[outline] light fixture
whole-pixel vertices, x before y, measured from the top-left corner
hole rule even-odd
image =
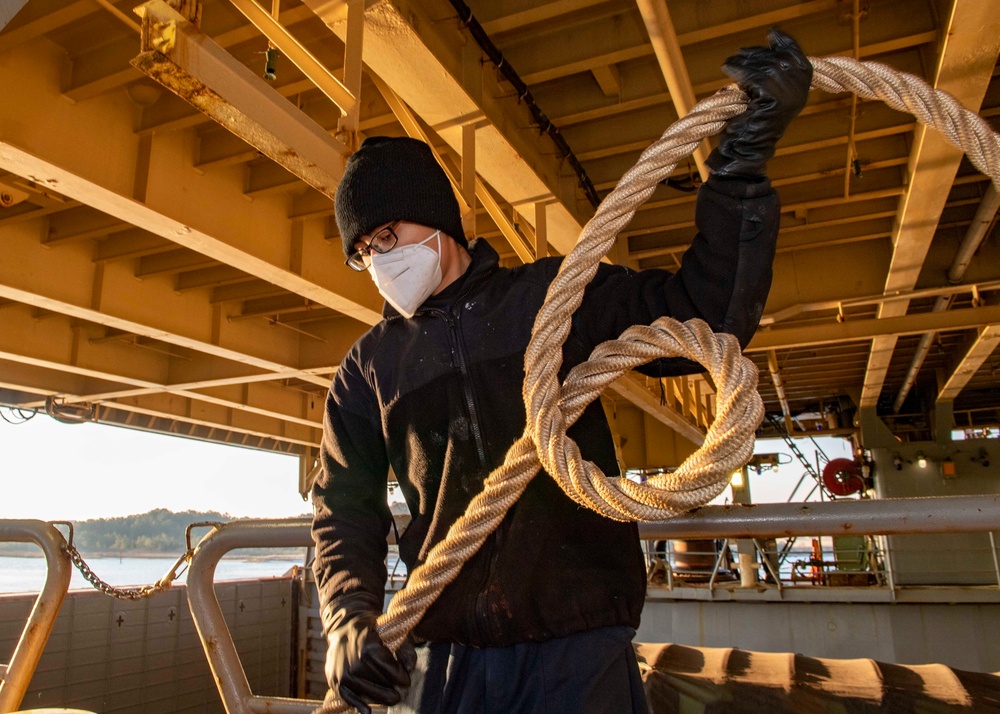
[[[923,453],[924,452],[918,452],[917,457],[917,464],[919,468],[927,468],[927,460]]]
[[[737,488],[741,488],[744,484],[743,476],[742,471],[738,471],[733,473],[730,482],[732,487]]]
[[[896,471],[902,471],[902,459],[898,453],[893,456],[893,465]]]

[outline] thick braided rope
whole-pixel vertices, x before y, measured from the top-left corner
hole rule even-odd
[[[557,376],[562,363],[561,350],[586,287],[620,231],[652,192],[663,171],[675,168],[662,166],[663,155],[657,150],[679,124],[696,116],[694,111],[645,152],[604,201],[561,268],[538,315],[526,355],[523,395],[529,420],[529,432],[537,445],[542,466],[577,503],[617,520],[660,520],[704,504],[724,489],[733,470],[743,465],[752,453],[752,435],[763,413],[756,415],[748,432],[740,422],[731,431],[724,422],[732,415],[722,387],[710,361],[698,359],[708,369],[719,389],[720,412],[702,447],[673,473],[653,476],[640,485],[623,478],[610,479],[593,464],[582,459],[578,446],[566,434],[567,421],[558,401],[562,393]],[[849,90],[864,98],[881,99],[894,108],[914,114],[922,122],[939,128],[948,140],[965,150],[974,164],[996,180],[1000,173],[1000,139],[983,119],[965,109],[950,95],[933,89],[917,76],[901,73],[878,63],[862,63],[849,58],[810,58],[814,68],[813,86],[832,92]],[[639,348],[628,337],[630,329],[617,342],[629,344],[622,351]],[[673,330],[666,320],[655,321],[651,328]],[[714,428],[719,427],[725,438],[719,438]]]
[[[723,490],[732,472],[746,463],[753,450],[753,434],[764,413],[756,388],[757,370],[741,353],[734,337],[714,334],[698,319],[682,323],[666,318],[626,330],[618,339],[598,345],[590,359],[571,370],[562,386],[558,382],[562,346],[585,288],[618,235],[661,180],[670,175],[679,160],[689,155],[701,139],[719,132],[726,120],[744,111],[747,97],[732,85],[697,104],[690,114],[673,124],[642,156],[601,204],[552,283],[536,321],[525,359],[524,399],[529,419],[524,434],[509,448],[504,463],[486,478],[483,489],[408,580],[378,621],[379,636],[394,653],[440,593],[496,527],[541,466],[550,473],[573,500],[618,520],[661,520],[705,503]],[[602,389],[630,369],[656,358],[683,356],[705,365],[716,384],[718,413],[701,448],[673,472],[636,484],[623,478],[608,478],[594,465],[582,459],[578,446],[564,434]],[[1000,183],[1000,140],[987,123],[946,93],[931,88],[921,79],[876,63],[837,58],[809,58],[814,68],[813,87],[836,93],[848,90],[863,98],[878,99],[940,130],[949,141],[963,149],[976,167]],[[335,714],[349,709],[332,690],[314,714]]]

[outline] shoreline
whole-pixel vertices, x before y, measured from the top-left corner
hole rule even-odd
[[[180,557],[181,553],[162,553],[135,551],[110,552],[104,551],[96,551],[91,553],[82,554],[85,560],[97,558],[107,558],[162,559],[175,560]],[[225,555],[224,559],[250,562],[279,560],[283,561],[298,559],[304,562],[303,552],[306,547],[302,547],[299,552],[278,553],[270,554],[240,554],[236,551],[231,551]],[[29,559],[45,559],[44,553],[40,550],[34,553],[23,552],[0,552],[0,557],[22,558]]]

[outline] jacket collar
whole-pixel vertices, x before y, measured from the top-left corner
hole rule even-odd
[[[499,255],[486,240],[477,238],[470,243],[468,249],[472,260],[469,266],[463,274],[439,294],[430,296],[417,310],[417,315],[430,310],[449,310],[457,299],[465,294],[497,269],[499,265]],[[384,319],[397,318],[402,316],[387,302],[383,306],[382,315]]]

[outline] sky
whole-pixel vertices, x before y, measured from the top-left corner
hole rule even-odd
[[[754,454],[778,453],[780,465],[776,471],[765,469],[759,475],[751,471],[749,480],[751,499],[756,503],[780,503],[787,502],[789,496],[796,487],[805,471],[804,467],[793,458],[791,451],[781,439],[756,440]],[[838,458],[854,458],[850,441],[840,438],[817,436],[815,446],[807,439],[799,439],[796,444],[809,460],[814,469],[816,468],[816,446],[822,449],[829,461]],[[802,502],[814,482],[807,477],[806,481],[798,490],[796,500]],[[812,500],[819,500],[818,492]],[[723,498],[730,494],[727,488]],[[822,466],[816,471],[821,472]]]
[[[25,423],[13,424],[0,420],[0,518],[26,518],[75,521],[143,513],[153,509],[217,511],[237,517],[269,518],[302,516],[312,510],[298,493],[298,461],[296,457],[99,424],[62,424],[41,413]],[[774,473],[751,474],[750,487],[754,502],[784,502],[804,471],[798,463],[787,463]],[[822,437],[819,441],[829,458],[850,457],[850,449],[843,440]],[[792,458],[781,440],[757,441],[756,453],[781,452],[783,464]],[[807,440],[799,446],[814,461],[813,450]],[[728,489],[716,502],[723,503],[729,496]]]
[[[44,520],[79,520],[143,513],[153,509],[217,511],[239,517],[271,518],[299,516],[311,512],[311,506],[298,493],[298,457],[230,446],[100,424],[63,424],[41,413],[26,422],[14,425],[0,419],[0,518],[32,518]]]

